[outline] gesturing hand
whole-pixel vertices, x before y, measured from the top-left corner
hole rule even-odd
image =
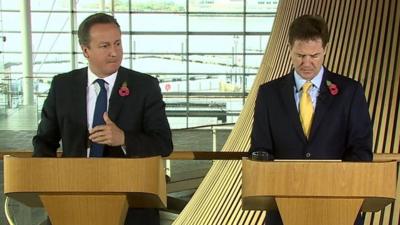
[[[124,145],[125,141],[125,137],[124,133],[109,117],[107,112],[106,111],[103,115],[104,121],[105,121],[105,125],[99,125],[93,128],[93,129],[89,131],[89,140],[96,143],[103,144],[111,146],[119,146]]]

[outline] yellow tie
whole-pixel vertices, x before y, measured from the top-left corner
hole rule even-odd
[[[299,108],[300,114],[300,118],[304,133],[307,138],[309,138],[314,110],[310,94],[309,93],[310,88],[312,87],[312,82],[308,81],[303,85],[302,89],[302,93],[300,97],[300,103]]]

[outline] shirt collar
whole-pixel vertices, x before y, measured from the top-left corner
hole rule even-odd
[[[311,81],[313,85],[314,86],[318,89],[319,89],[322,81],[324,70],[324,68],[323,65],[318,73]],[[304,84],[307,80],[303,79],[294,69],[294,75],[296,91],[299,92],[303,86]]]
[[[101,78],[99,77],[91,71],[90,67],[88,67],[88,86],[89,86],[95,82],[95,80],[100,79],[102,79],[106,81],[109,86],[114,84],[116,79],[116,74],[117,76],[118,71],[104,78]]]

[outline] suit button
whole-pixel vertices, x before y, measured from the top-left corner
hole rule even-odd
[[[306,158],[310,158],[311,154],[312,153],[306,153]]]

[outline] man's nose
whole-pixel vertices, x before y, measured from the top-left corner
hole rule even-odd
[[[116,46],[112,46],[110,50],[110,56],[114,57],[117,56],[118,47]]]
[[[302,64],[305,65],[310,65],[311,63],[311,57],[309,56],[303,56],[302,59]]]

